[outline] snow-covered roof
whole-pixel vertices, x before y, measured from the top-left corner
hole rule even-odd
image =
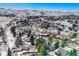
[[[67,51],[71,51],[72,49],[73,48],[66,47],[62,48]]]
[[[70,40],[75,41],[76,41],[76,38],[74,38]]]

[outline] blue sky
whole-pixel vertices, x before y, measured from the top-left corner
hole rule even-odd
[[[79,3],[0,3],[0,8],[6,8],[19,9],[38,9],[39,10],[46,9],[51,10],[49,9],[55,10],[59,10],[63,11],[61,10],[66,11],[79,11]]]

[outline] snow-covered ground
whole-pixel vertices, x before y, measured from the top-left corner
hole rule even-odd
[[[10,30],[10,28],[7,28],[5,32],[6,37],[7,35],[6,41],[7,39],[7,43],[10,48],[11,49],[14,45],[15,39],[12,34]]]
[[[0,50],[2,51],[1,56],[7,56],[8,50],[8,46],[7,45],[3,45],[2,49]]]
[[[6,17],[0,17],[0,24],[4,29],[6,25],[7,24],[13,19]]]

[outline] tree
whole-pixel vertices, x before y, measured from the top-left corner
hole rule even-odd
[[[28,33],[28,37],[32,36],[31,35],[31,30],[29,28]]]
[[[41,56],[43,56],[47,55],[47,53],[44,45],[41,45],[40,47],[40,51],[39,52]]]
[[[12,53],[9,47],[8,50],[8,54],[6,55],[11,56]]]
[[[58,30],[58,31],[62,31],[63,29],[59,27]]]
[[[1,26],[1,32],[4,33],[4,30]]]
[[[2,36],[3,41],[6,45],[7,43],[7,42],[5,38],[5,36]]]
[[[60,31],[58,31],[58,35],[60,35]]]
[[[15,28],[16,28],[14,25],[13,28],[12,26],[10,30],[14,37],[16,36]]]
[[[49,35],[48,37],[48,41],[51,42],[52,42],[52,36]]]
[[[76,25],[74,22],[73,27],[77,27],[77,23]]]
[[[67,28],[71,31],[72,31],[72,27]]]
[[[20,38],[22,35],[21,31],[19,34]]]
[[[1,26],[0,31],[0,36],[4,35],[4,30]]]
[[[33,46],[34,44],[34,38],[33,34],[30,38],[30,41]]]
[[[47,45],[45,39],[44,40],[41,36],[41,38],[38,38],[36,41],[36,45],[40,54],[43,55],[47,54],[46,53],[46,51]],[[45,50],[45,51],[44,52],[44,50]]]
[[[39,26],[42,28],[48,29],[50,27],[50,23],[46,22],[44,22]]]
[[[40,51],[40,46],[41,48],[42,44],[38,44],[37,49],[38,47],[38,51]]]
[[[55,49],[59,48],[59,42],[58,40],[55,44]]]
[[[62,39],[61,42],[61,47],[65,47],[66,45],[66,39]]]
[[[71,37],[72,38],[76,38],[77,37],[77,33],[73,33]]]
[[[79,21],[75,20],[75,23],[78,24],[78,22]]]
[[[44,40],[41,36],[41,38],[36,39],[36,46],[40,45],[38,44],[46,45],[46,43],[45,38]]]
[[[17,36],[15,43],[16,47],[20,47],[18,46],[23,44],[23,43],[20,36]]]
[[[78,50],[74,49],[69,52],[68,53],[69,56],[77,56],[77,51]]]
[[[77,55],[77,50],[75,49],[73,49],[73,53],[76,57]]]

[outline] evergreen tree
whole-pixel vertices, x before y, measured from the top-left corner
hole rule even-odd
[[[40,45],[38,44],[46,45],[46,43],[45,38],[44,40],[41,36],[41,38],[36,39],[36,46]]]
[[[38,38],[36,41],[36,45],[41,56],[42,55],[46,55],[46,51],[47,45],[45,39],[44,40],[41,36],[41,38]]]
[[[31,30],[28,30],[28,37],[32,36],[31,35]]]
[[[16,27],[14,25],[12,28],[11,26],[11,30],[10,28],[12,35],[13,33],[14,38],[16,35],[15,29]]]
[[[77,37],[77,33],[73,33],[71,37],[72,38],[76,38]]]
[[[34,38],[33,34],[30,38],[30,41],[33,46],[34,44]]]
[[[66,39],[62,39],[61,42],[61,47],[65,47],[67,43],[66,44]]]
[[[59,42],[58,40],[55,44],[55,49],[59,48]]]
[[[23,43],[20,36],[17,36],[15,43],[16,47],[20,47],[18,46],[23,44]]]
[[[77,51],[78,50],[74,49],[69,52],[68,53],[69,56],[77,56]]]
[[[12,53],[9,47],[8,50],[8,54],[6,55],[11,56]]]
[[[49,35],[48,37],[48,41],[51,42],[53,41],[52,38],[53,37]]]
[[[47,53],[44,45],[41,45],[40,50],[39,52],[41,56],[43,56],[47,55]]]

